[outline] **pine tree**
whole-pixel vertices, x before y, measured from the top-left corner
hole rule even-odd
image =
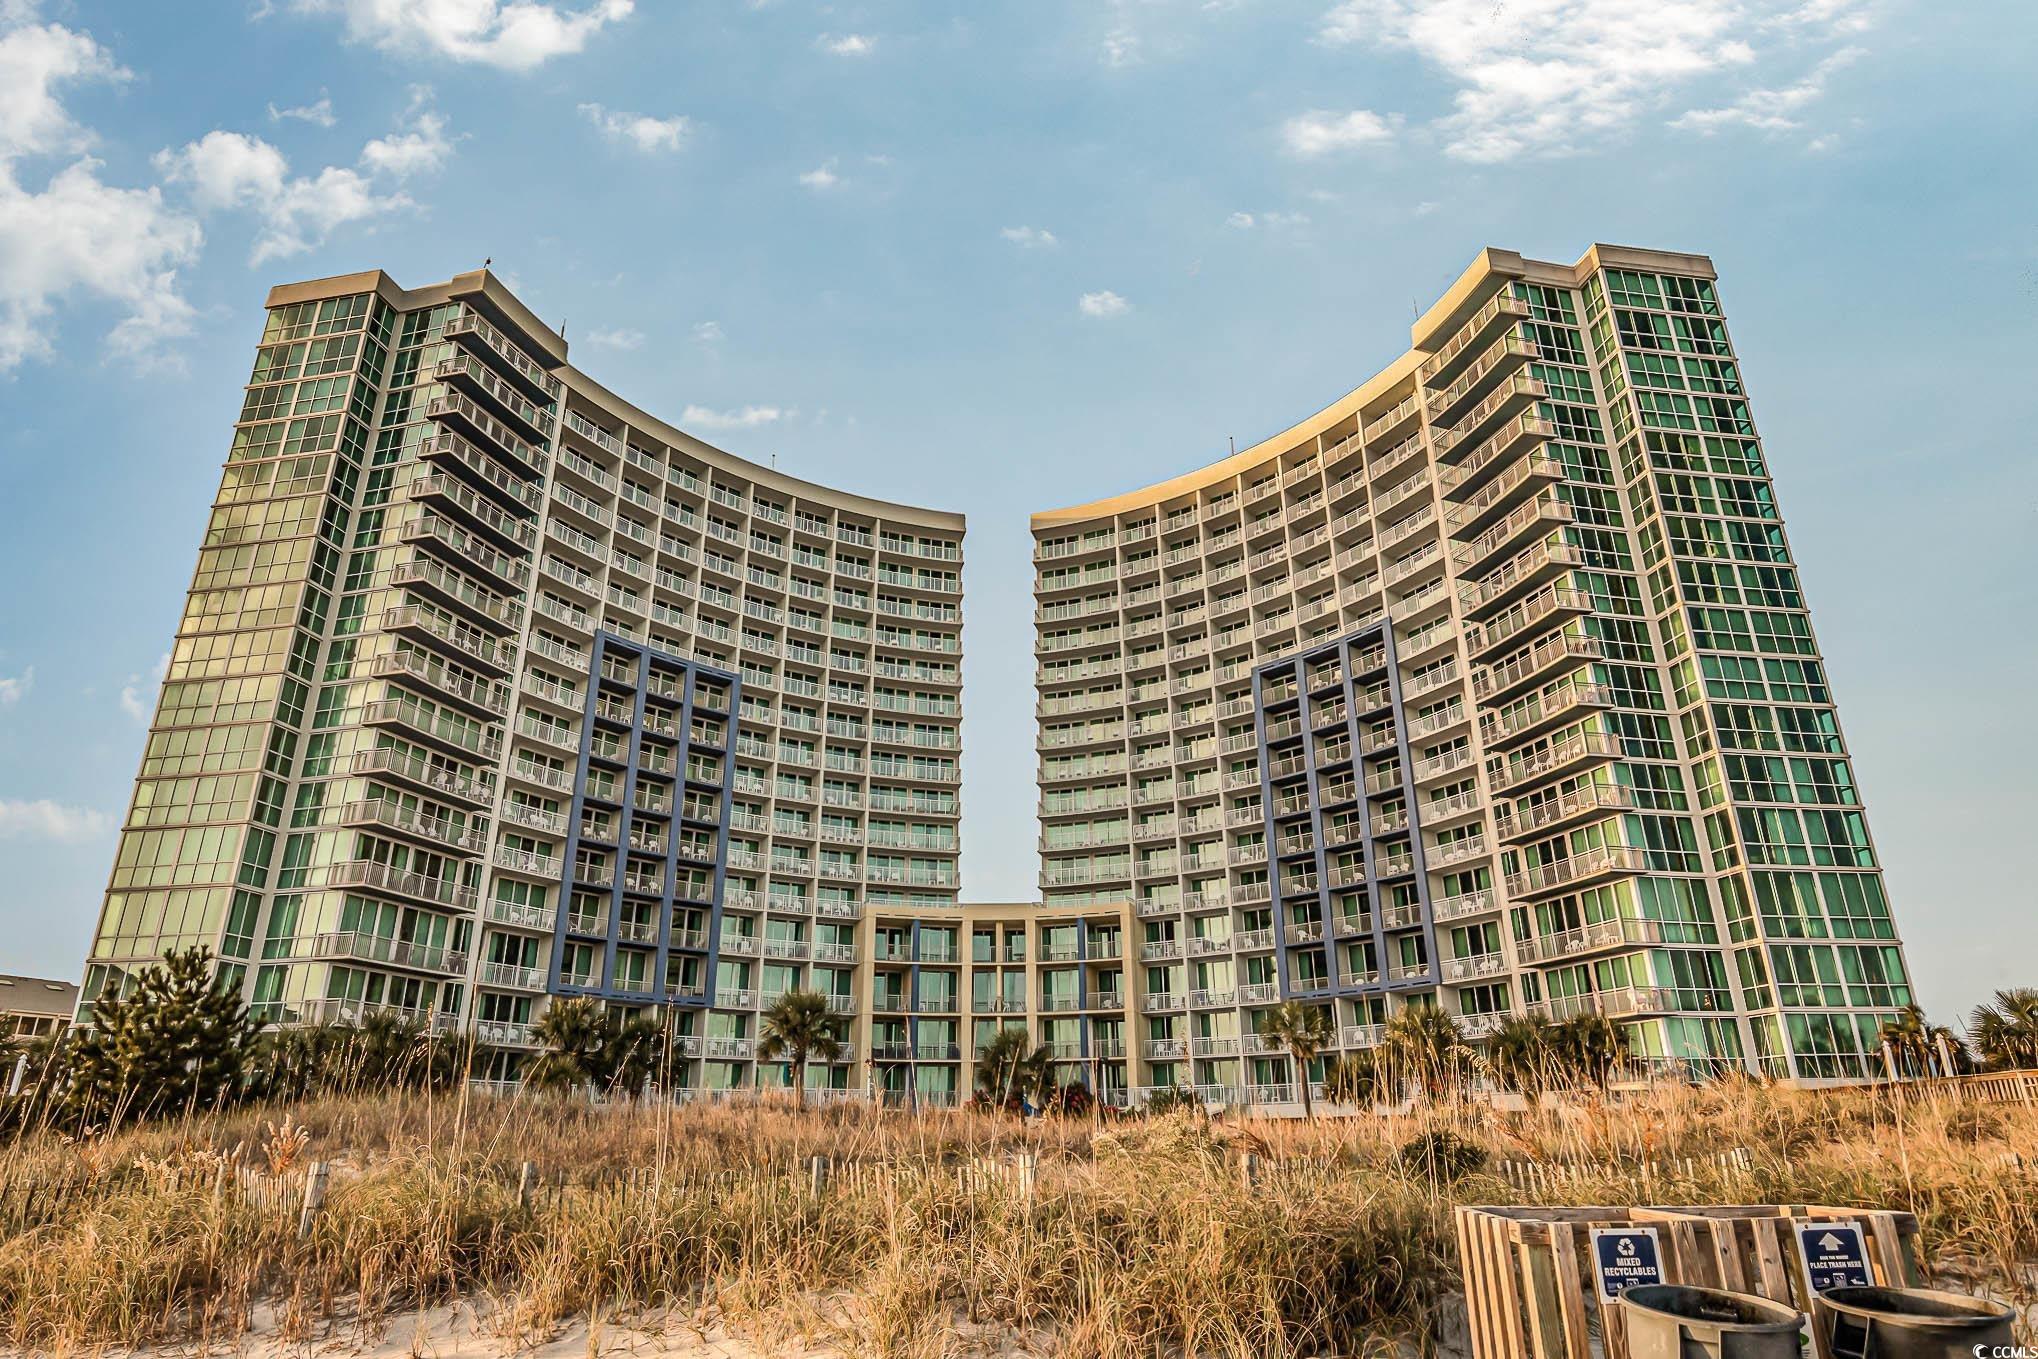
[[[102,995],[94,1005],[93,1022],[72,1044],[65,1103],[68,1114],[81,1124],[107,1124],[220,1107],[237,1098],[261,1028],[235,993],[215,975],[209,949],[165,952],[163,964],[144,967],[124,995]]]

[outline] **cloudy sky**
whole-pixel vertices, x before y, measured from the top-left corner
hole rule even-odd
[[[1283,427],[1341,394],[1406,347],[1408,322],[1488,243],[1569,262],[1595,239],[1713,255],[1926,1006],[1951,1018],[1996,985],[2038,982],[2038,895],[2031,864],[2038,676],[2038,396],[2038,203],[2029,133],[2038,123],[2038,12],[2023,4],[1828,0],[941,0],[824,4],[803,0],[256,0],[203,5],[0,0],[0,971],[77,975],[270,283],[380,266],[413,287],[492,260],[540,315],[565,325],[575,361],[619,391],[741,454],[823,482],[968,512],[966,886],[976,899],[1035,895],[1026,514],[1167,477]]]

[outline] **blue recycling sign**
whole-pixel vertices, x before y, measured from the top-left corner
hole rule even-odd
[[[1813,1294],[1823,1294],[1836,1287],[1870,1285],[1874,1282],[1869,1265],[1864,1234],[1860,1224],[1849,1222],[1799,1222],[1795,1229],[1808,1284]]]
[[[1600,1299],[1612,1302],[1630,1287],[1663,1282],[1660,1248],[1656,1229],[1651,1227],[1603,1228],[1590,1229]]]

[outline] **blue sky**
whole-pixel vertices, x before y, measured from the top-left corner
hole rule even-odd
[[[2023,6],[1816,0],[1059,0],[836,4],[791,0],[273,0],[241,6],[0,1],[0,820],[0,971],[77,975],[270,283],[380,266],[411,286],[492,260],[541,316],[565,324],[575,362],[632,399],[741,454],[823,482],[968,513],[965,884],[976,899],[1035,895],[1028,513],[1144,485],[1248,443],[1330,402],[1406,347],[1408,322],[1488,243],[1569,262],[1595,239],[1712,254],[1925,1004],[1952,1019],[1997,985],[2038,982],[2038,896],[2030,870],[2038,600],[2038,385],[2030,378],[2038,300],[2038,202],[2028,135],[2038,123],[2038,12]]]

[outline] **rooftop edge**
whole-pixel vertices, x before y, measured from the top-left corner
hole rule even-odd
[[[781,473],[694,437],[634,405],[568,362],[568,341],[540,319],[487,268],[455,274],[449,281],[405,290],[380,268],[270,287],[265,308],[372,292],[397,309],[412,310],[456,300],[481,300],[489,311],[515,328],[537,358],[576,395],[596,409],[664,443],[779,493],[823,502],[833,507],[920,528],[965,534],[967,518],[961,513],[883,500]]]
[[[1225,458],[1162,482],[1078,505],[1032,513],[1029,526],[1034,533],[1069,527],[1148,507],[1202,489],[1258,467],[1354,417],[1412,375],[1426,357],[1506,282],[1517,279],[1576,288],[1591,274],[1605,267],[1659,270],[1713,279],[1718,276],[1709,257],[1698,254],[1595,243],[1572,265],[1526,259],[1517,252],[1487,246],[1410,329],[1410,349],[1341,398],[1291,426]]]

